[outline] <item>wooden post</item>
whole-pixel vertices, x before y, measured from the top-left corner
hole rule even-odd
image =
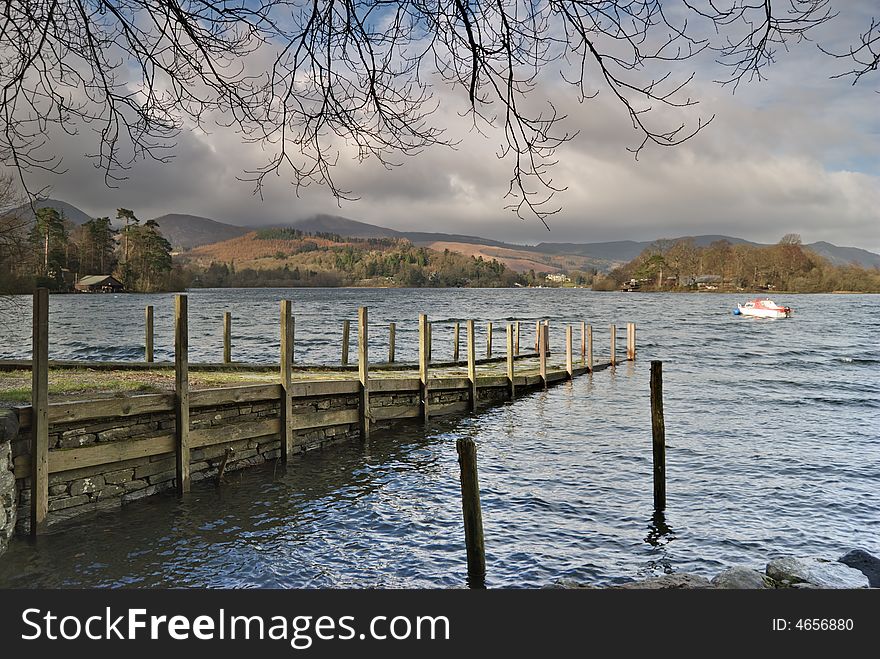
[[[547,327],[543,324],[539,324],[539,339],[538,343],[539,347],[539,357],[540,375],[544,388],[547,388],[546,369],[546,350],[547,344],[546,337]]]
[[[586,323],[581,321],[581,364],[582,366],[586,365],[586,345],[587,341],[586,336]]]
[[[282,399],[280,408],[281,426],[281,455],[283,460],[287,460],[293,453],[294,442],[293,437],[292,369],[293,365],[293,351],[294,329],[291,311],[291,300],[281,300],[281,323],[280,327],[281,335],[280,366],[281,388]]]
[[[635,361],[636,349],[635,345],[636,339],[636,325],[633,321],[627,324],[627,359],[630,361]]]
[[[360,415],[360,437],[365,440],[369,438],[371,417],[369,387],[368,337],[368,307],[360,307],[358,311],[358,364],[360,387],[360,403],[359,407]]]
[[[223,362],[227,364],[231,363],[231,312],[224,312],[224,319],[223,327],[224,331],[224,339]]]
[[[566,369],[569,379],[573,379],[573,366],[572,327],[570,324],[566,326]]]
[[[453,354],[453,361],[458,363],[459,359],[459,345],[460,323],[456,322],[454,326],[454,331]]]
[[[549,335],[549,320],[544,320],[544,335],[545,351],[548,355],[551,353]]]
[[[610,355],[611,353],[610,362],[611,366],[616,366],[617,362],[616,357],[616,325],[613,323],[610,327]]]
[[[154,362],[154,334],[153,311],[153,306],[148,304],[145,308],[145,361],[149,363]]]
[[[30,451],[31,470],[30,534],[35,536],[45,531],[48,508],[49,486],[49,471],[48,458],[49,450],[48,427],[48,349],[49,297],[47,288],[37,288],[33,295],[32,340],[32,377],[31,400],[32,410]]]
[[[178,496],[182,496],[189,492],[191,485],[190,478],[189,415],[188,346],[188,304],[186,295],[175,295],[175,432],[176,444],[175,448],[176,468],[176,491]]]
[[[540,352],[539,347],[539,342],[541,334],[540,327],[541,329],[541,320],[536,321],[534,349],[536,354]]]
[[[341,364],[346,367],[349,363],[349,343],[350,325],[350,321],[347,319],[343,321],[341,355]]]
[[[459,458],[461,488],[462,492],[462,501],[468,568],[468,579],[470,587],[479,588],[484,587],[485,573],[485,551],[480,499],[476,453],[476,447],[474,441],[469,438],[460,438],[455,442]]]
[[[427,424],[429,416],[428,368],[430,361],[430,350],[429,346],[430,336],[430,325],[426,314],[419,314],[419,368],[420,390],[421,415],[423,422]]]
[[[590,372],[592,372],[594,363],[593,358],[593,349],[592,326],[587,324],[587,365]]]
[[[394,363],[395,359],[396,324],[393,321],[389,325],[389,342],[388,363]]]
[[[517,357],[520,352],[520,321],[515,321],[515,334],[514,353]]]
[[[508,323],[507,328],[507,375],[509,383],[509,392],[510,400],[513,400],[515,396],[514,373],[514,357],[515,353],[514,330],[514,326]]]
[[[665,475],[666,471],[665,458],[665,427],[663,407],[662,378],[662,361],[651,361],[650,382],[651,410],[653,445],[653,468],[654,506],[656,510],[664,510],[666,506],[666,488]]]
[[[468,378],[470,382],[470,407],[471,411],[477,410],[477,384],[476,375],[475,352],[474,320],[468,320],[466,328],[467,338],[467,350],[468,372]]]
[[[429,364],[432,358],[432,324],[428,322],[427,327],[427,357]]]
[[[491,359],[492,355],[492,340],[493,326],[492,322],[488,322],[487,327],[486,357]]]

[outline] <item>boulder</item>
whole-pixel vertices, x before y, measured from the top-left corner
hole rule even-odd
[[[774,587],[770,579],[763,574],[753,569],[742,567],[734,567],[723,571],[713,578],[711,582],[716,588],[723,589],[764,589]]]
[[[640,581],[625,584],[617,587],[623,589],[708,589],[714,587],[705,577],[684,573],[682,574],[669,574],[650,578]]]
[[[839,562],[812,557],[805,558],[783,557],[771,561],[766,568],[766,575],[778,582],[788,582],[793,585],[805,583],[824,588],[837,589],[869,588],[869,579],[859,571]]]
[[[867,577],[871,588],[880,588],[880,559],[863,550],[857,549],[849,552],[838,559],[839,562],[859,571]]]

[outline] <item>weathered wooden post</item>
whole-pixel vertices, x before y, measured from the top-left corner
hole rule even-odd
[[[541,320],[536,321],[535,334],[535,341],[534,343],[535,347],[534,349],[536,354],[540,352],[539,348],[539,344],[541,333]]]
[[[392,322],[389,325],[389,342],[388,363],[394,363],[395,359],[395,352],[396,330],[396,323]]]
[[[350,324],[350,320],[343,320],[341,353],[341,364],[346,367],[349,363],[349,344]]]
[[[49,452],[48,427],[48,345],[49,299],[48,288],[37,288],[33,295],[32,338],[32,377],[31,400],[32,410],[30,456],[31,495],[30,508],[30,535],[35,536],[45,531],[48,510],[49,482],[48,456]]]
[[[467,336],[467,350],[468,372],[468,377],[470,384],[470,410],[474,412],[477,408],[477,386],[475,356],[475,347],[474,324],[474,320],[467,320],[466,330]]]
[[[432,323],[427,323],[427,357],[429,364],[432,358]]]
[[[175,295],[175,433],[176,491],[178,496],[182,496],[189,492],[191,487],[190,476],[189,415],[188,346],[188,310],[187,295]]]
[[[520,321],[515,321],[515,336],[514,353],[517,357],[520,352]]]
[[[581,364],[582,366],[586,365],[586,345],[587,341],[586,336],[586,323],[582,321],[581,324]]]
[[[544,388],[547,388],[546,369],[546,351],[547,343],[546,338],[547,326],[543,324],[539,324],[539,339],[538,343],[539,347],[539,359],[540,375]]]
[[[454,328],[453,351],[453,361],[458,363],[459,359],[459,347],[460,323],[455,321]]]
[[[370,434],[371,411],[370,406],[368,349],[368,307],[360,307],[358,311],[358,364],[360,387],[360,401],[359,409],[360,415],[359,431],[362,439],[368,439]]]
[[[462,501],[468,568],[468,577],[469,585],[474,588],[480,588],[484,586],[486,568],[485,563],[485,551],[477,467],[476,448],[474,441],[469,438],[460,438],[455,442],[459,458],[461,488],[462,492]]]
[[[549,335],[549,331],[550,327],[549,324],[549,320],[544,320],[544,335],[545,351],[547,355],[551,354],[550,342]]]
[[[572,331],[572,327],[570,324],[566,326],[566,369],[569,379],[573,379],[573,360]]]
[[[281,300],[281,322],[280,326],[281,334],[280,364],[281,392],[280,418],[281,426],[280,448],[282,459],[287,460],[293,453],[294,442],[293,437],[293,412],[292,389],[293,347],[294,331],[291,300]]]
[[[430,361],[429,350],[430,325],[426,314],[419,314],[419,368],[420,390],[421,416],[424,423],[427,424],[429,416],[428,370]]]
[[[493,325],[491,321],[487,325],[486,353],[486,358],[492,358],[492,343]]]
[[[654,506],[656,510],[664,510],[666,506],[666,485],[665,476],[666,472],[665,457],[665,425],[663,407],[662,378],[662,361],[651,361],[650,381],[651,410],[653,445],[653,468]]]
[[[593,347],[592,326],[587,324],[587,364],[588,368],[591,373],[593,372]]]
[[[635,323],[630,321],[627,325],[627,360],[631,361],[635,361]]]
[[[610,355],[611,353],[610,362],[611,366],[616,366],[617,362],[616,357],[616,325],[613,323],[610,327]]]
[[[148,304],[145,308],[145,361],[149,363],[154,362],[154,334],[153,311],[153,306]]]
[[[507,374],[509,385],[509,396],[511,401],[514,400],[515,394],[514,375],[514,359],[515,353],[514,330],[514,326],[508,323],[507,328]]]
[[[232,362],[231,355],[231,312],[224,312],[223,333],[224,338],[223,361],[226,365]]]

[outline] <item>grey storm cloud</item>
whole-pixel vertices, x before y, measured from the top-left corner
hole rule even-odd
[[[297,192],[284,176],[267,178],[261,197],[254,194],[252,183],[236,178],[265,162],[266,154],[259,145],[243,144],[237,134],[219,128],[211,134],[186,130],[179,136],[171,163],[137,162],[116,189],[106,188],[102,174],[81,154],[95,150],[86,134],[56,137],[53,147],[63,155],[67,173],[42,180],[56,196],[95,214],[107,214],[120,205],[135,209],[142,219],[170,212],[200,215],[231,223],[247,225],[292,221],[316,213],[332,213],[397,229],[463,233],[523,243],[647,239],[716,232],[769,243],[790,232],[801,233],[805,242],[822,240],[880,251],[880,114],[877,110],[880,76],[866,77],[858,84],[830,77],[846,69],[846,63],[821,54],[814,43],[802,43],[781,54],[763,82],[740,85],[736,93],[713,82],[719,69],[708,57],[687,62],[696,75],[687,92],[700,103],[683,111],[658,110],[651,120],[672,125],[715,117],[711,124],[692,139],[674,148],[648,147],[636,159],[626,149],[639,143],[626,114],[606,91],[580,104],[573,91],[556,77],[546,77],[531,103],[550,99],[567,116],[564,128],[578,136],[558,149],[553,183],[566,189],[554,199],[562,210],[548,219],[549,233],[537,219],[520,219],[505,208],[512,161],[498,158],[502,135],[497,131],[480,134],[460,114],[467,100],[440,86],[434,91],[441,107],[434,119],[447,127],[456,148],[434,147],[387,170],[377,161],[358,162],[343,151],[336,173],[337,182],[359,199],[338,203],[327,190],[315,185]],[[870,2],[847,23],[830,23],[822,38],[843,51],[869,22]]]

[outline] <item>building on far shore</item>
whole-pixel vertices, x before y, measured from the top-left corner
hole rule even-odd
[[[80,292],[119,293],[124,291],[124,287],[122,283],[114,277],[110,275],[91,275],[80,278],[75,285],[75,291]]]

